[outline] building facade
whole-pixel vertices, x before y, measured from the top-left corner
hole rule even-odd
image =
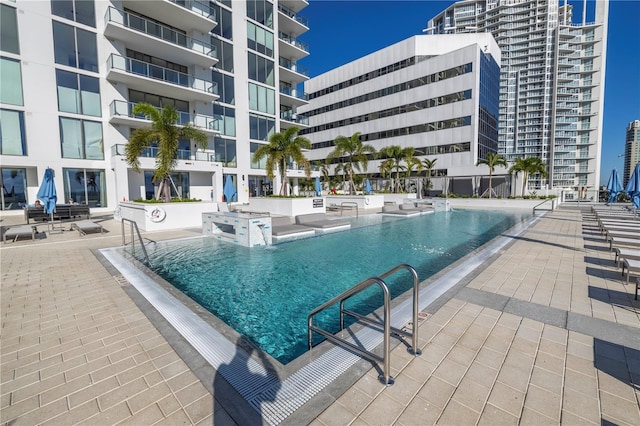
[[[224,178],[230,175],[238,191],[234,201],[247,201],[250,196],[269,194],[274,184],[265,175],[264,164],[252,163],[252,153],[274,133],[293,125],[306,126],[304,119],[296,115],[298,107],[308,102],[299,87],[309,74],[296,63],[308,54],[309,48],[297,38],[309,29],[306,19],[298,12],[308,5],[307,0],[187,1],[1,0],[0,95],[2,210],[14,210],[33,202],[46,168],[53,168],[59,203],[71,198],[99,209],[113,210],[119,201],[154,197],[159,187],[152,180],[156,150],[152,145],[140,158],[142,173],[134,172],[125,162],[124,147],[134,129],[151,125],[149,118],[132,115],[133,105],[143,102],[161,108],[169,104],[180,112],[179,125],[190,123],[209,135],[208,149],[198,150],[190,140],[181,140],[172,177],[174,196],[221,201]],[[302,175],[293,164],[288,174],[295,179]]]
[[[551,188],[573,190],[596,189],[599,184],[607,36],[608,0],[583,1],[580,23],[574,23],[572,5],[551,0],[468,0],[457,2],[428,21],[425,32],[431,34],[447,34],[491,32],[502,50],[499,126],[499,152],[512,162],[515,158],[540,157],[547,165],[547,179],[533,175],[528,184],[531,189]],[[594,20],[588,23],[587,16]]]
[[[299,110],[309,119],[309,127],[302,132],[312,141],[313,150],[307,156],[313,160],[325,160],[334,149],[334,140],[340,136],[350,137],[359,131],[361,141],[378,151],[387,146],[414,147],[416,158],[436,160],[434,174],[441,177],[468,177],[468,185],[472,185],[470,175],[481,174],[476,167],[477,160],[497,150],[498,91],[499,87],[500,49],[490,34],[452,36],[414,36],[304,82],[305,92],[309,94],[310,102]],[[371,156],[367,170],[358,171],[377,183],[382,179],[380,167],[385,158]],[[389,189],[374,184],[374,190]],[[336,162],[331,167],[334,174]]]
[[[623,183],[623,187],[625,187],[629,181],[634,170],[636,164],[640,162],[640,120],[634,120],[629,123],[626,130],[624,159],[623,176],[622,175]]]

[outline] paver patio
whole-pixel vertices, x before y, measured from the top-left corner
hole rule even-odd
[[[312,423],[318,425],[368,424],[372,425],[459,424],[640,424],[640,301],[635,301],[633,284],[626,285],[587,208],[562,208],[544,217],[519,236],[480,270],[471,274],[452,297],[427,310],[431,315],[420,324],[421,357],[412,357],[401,344],[392,351],[393,386],[383,387],[377,380],[378,371],[372,369],[336,400],[315,402],[319,414]],[[226,393],[214,401],[215,388],[199,379],[202,375],[180,357],[180,343],[162,334],[134,300],[126,284],[91,251],[121,244],[120,225],[106,217],[101,222],[109,232],[81,237],[75,231],[1,245],[1,262],[0,421],[4,424],[233,424],[234,410]],[[199,229],[144,234],[156,240],[197,235]],[[3,216],[2,226],[20,223],[21,217]]]

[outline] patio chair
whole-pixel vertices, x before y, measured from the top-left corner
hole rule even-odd
[[[96,232],[104,233],[104,228],[99,224],[95,222],[88,220],[83,220],[79,221],[71,223],[71,230],[77,230],[81,236],[85,236],[88,232],[93,232],[98,233]]]
[[[30,236],[32,240],[35,240],[35,236],[37,232],[36,226],[30,225],[20,225],[18,226],[14,226],[10,227],[5,231],[4,236],[4,242],[6,243],[8,238],[13,238],[13,242],[17,241],[19,237]]]

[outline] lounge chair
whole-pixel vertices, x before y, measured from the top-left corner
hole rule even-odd
[[[278,239],[289,237],[298,237],[315,235],[315,231],[306,226],[293,223],[293,218],[286,216],[280,217],[272,217],[272,237]]]
[[[628,284],[630,279],[631,273],[639,273],[640,271],[640,261],[626,258],[624,258],[622,262],[622,275],[624,276],[625,271],[625,267],[627,271],[627,276],[626,283]]]
[[[636,260],[640,260],[640,250],[628,248],[618,247],[613,248],[615,255],[614,261],[617,266],[621,266],[622,259],[626,258]]]
[[[338,220],[330,220],[326,219],[326,215],[323,213],[313,213],[309,214],[305,214],[296,216],[296,224],[301,225],[312,228],[322,231],[333,230],[346,229],[351,227],[350,222]]]
[[[14,226],[7,229],[4,234],[4,242],[6,243],[8,238],[13,238],[13,242],[17,241],[19,237],[30,236],[32,240],[35,240],[35,236],[37,232],[36,226],[30,225],[20,225],[18,226]]]
[[[77,230],[81,236],[85,236],[88,232],[100,232],[101,234],[104,232],[104,228],[99,224],[89,220],[83,220],[81,221],[77,221],[71,224],[71,230]]]
[[[419,210],[415,209],[401,209],[394,205],[386,205],[382,207],[381,214],[386,215],[403,216],[407,217],[416,216],[421,214]]]

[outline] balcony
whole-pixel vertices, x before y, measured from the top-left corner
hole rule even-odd
[[[210,44],[190,37],[173,29],[163,26],[130,13],[121,11],[109,6],[105,15],[105,36],[109,38],[122,41],[127,47],[150,55],[177,63],[183,63],[187,60],[192,64],[208,68],[212,67],[218,62],[216,48]],[[146,2],[135,2],[137,4]]]
[[[175,159],[180,160],[191,160],[207,162],[215,162],[215,152],[207,151],[203,151],[177,150]],[[138,158],[156,158],[158,153],[158,147],[146,147]],[[125,156],[125,144],[116,144],[111,147],[111,157],[120,156]]]
[[[279,4],[278,6],[279,18],[278,24],[280,29],[285,32],[291,34],[301,34],[309,30],[308,22],[307,18],[303,17],[298,14],[293,10],[283,5]]]
[[[134,128],[141,127],[150,123],[149,117],[142,115],[136,115],[132,114],[132,109],[137,103],[115,100],[110,105],[110,117],[109,122],[113,124],[122,124]],[[218,126],[217,120],[211,116],[196,114],[190,114],[182,111],[178,111],[178,120],[177,125],[182,126],[190,124],[209,134],[219,134],[217,130]],[[161,111],[160,107],[155,109]]]
[[[280,126],[283,129],[285,129],[294,125],[295,125],[301,128],[309,127],[309,121],[308,117],[298,114],[297,114],[290,110],[286,111],[280,111],[280,117],[281,121]]]
[[[309,54],[309,49],[307,44],[288,34],[280,31],[278,34],[279,42],[280,54],[285,57],[295,59],[299,59],[305,57]]]
[[[280,104],[291,107],[296,107],[308,104],[308,95],[302,92],[298,92],[295,88],[290,87],[281,85],[280,88]]]
[[[166,22],[170,21],[175,27],[187,30],[195,30],[207,34],[217,26],[216,17],[216,10],[211,8],[208,3],[195,0],[174,0],[152,1],[124,0],[122,6],[150,17]]]
[[[280,71],[280,79],[289,83],[296,84],[305,81],[309,79],[309,72],[307,68],[303,67],[288,59],[281,57],[279,59]]]
[[[120,82],[137,89],[162,96],[195,101],[212,102],[218,99],[216,83],[199,79],[186,74],[133,59],[111,54],[107,62],[107,80],[114,82]]]

